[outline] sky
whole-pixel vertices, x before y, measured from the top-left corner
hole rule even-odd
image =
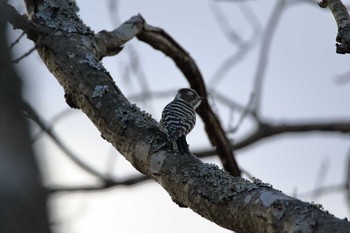
[[[112,30],[135,14],[141,14],[149,25],[163,28],[184,48],[190,53],[201,70],[211,97],[211,103],[225,127],[237,124],[240,114],[228,108],[215,98],[216,91],[244,105],[248,103],[253,89],[261,48],[261,38],[277,0],[247,1],[249,8],[243,3],[232,3],[228,1],[163,1],[159,0],[141,1],[134,0],[120,1],[115,12],[111,1],[79,1],[80,15],[84,22],[96,32],[103,30]],[[339,76],[349,77],[349,56],[335,54],[336,24],[330,12],[309,1],[309,3],[298,3],[288,7],[279,18],[268,55],[262,59],[267,62],[260,103],[261,119],[276,122],[312,122],[326,120],[346,120],[350,118],[349,97],[350,82],[338,85]],[[58,193],[49,198],[55,231],[68,233],[121,232],[229,232],[194,213],[189,209],[179,208],[157,183],[151,181],[129,188],[119,187],[97,192]],[[303,200],[321,203],[325,209],[341,218],[350,217],[350,212],[343,193],[337,192],[328,193],[316,199],[302,194],[322,185],[336,185],[344,182],[347,155],[349,150],[349,136],[337,133],[287,134],[264,140],[236,153],[240,168],[289,195],[296,195]],[[103,59],[103,63],[125,95],[132,96],[140,94],[144,88],[141,80],[146,80],[150,90],[154,92],[169,91],[170,95],[165,98],[154,96],[151,102],[134,102],[142,109],[150,112],[155,119],[159,120],[163,108],[173,97],[178,88],[187,87],[188,83],[170,59],[134,38],[118,56]],[[68,110],[68,114],[54,124],[54,131],[72,151],[102,173],[121,178],[137,173],[134,168],[105,141],[87,117],[77,110]],[[31,103],[46,122],[50,122],[56,115],[68,109],[63,97],[64,93],[55,78],[49,73],[37,54],[33,53],[17,65],[25,85],[24,96]],[[41,137],[34,145],[39,158],[46,185],[87,185],[96,183],[96,179],[78,169],[49,138]],[[213,14],[213,9],[220,9],[219,17],[225,17],[229,22],[227,26],[232,28],[244,39],[257,38],[258,43],[252,44],[252,49],[221,77],[218,72],[223,62],[238,51],[238,47],[227,38]],[[200,119],[195,128],[187,138],[192,150],[210,147]],[[237,141],[249,133],[255,125],[247,118],[236,133],[228,135]],[[14,57],[18,57],[34,45],[26,39],[14,48]],[[142,68],[130,73],[125,72],[131,61],[138,61]],[[256,19],[253,23],[256,30],[242,12],[251,9]],[[13,1],[13,5],[23,14],[24,10],[22,1]],[[219,159],[211,158],[205,162],[220,164]],[[14,40],[20,32],[14,32],[10,37],[10,41]],[[33,135],[38,130],[33,126]],[[131,55],[136,51],[137,59]]]

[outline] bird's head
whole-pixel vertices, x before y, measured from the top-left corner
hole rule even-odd
[[[187,102],[195,109],[199,106],[202,100],[207,99],[204,97],[200,97],[195,90],[194,90],[190,88],[181,88],[183,89],[179,89],[175,98],[177,99],[181,99]]]

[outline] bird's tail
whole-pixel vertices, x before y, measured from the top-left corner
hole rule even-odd
[[[179,138],[176,142],[178,149],[180,153],[190,153],[189,148],[187,143],[186,138],[187,137],[183,136]]]

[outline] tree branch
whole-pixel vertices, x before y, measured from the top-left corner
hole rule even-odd
[[[253,47],[257,44],[261,34],[261,27],[258,20],[254,14],[251,10],[246,2],[242,2],[242,4],[236,4],[240,7],[242,12],[251,25],[253,32],[251,36],[248,40],[244,40],[233,28],[231,28],[230,24],[224,13],[218,5],[217,1],[213,3],[209,1],[211,4],[210,8],[214,17],[218,23],[218,25],[221,29],[226,37],[232,44],[236,45],[238,50],[223,61],[216,70],[212,76],[209,80],[207,85],[212,92],[220,82],[222,80],[226,77],[227,73],[232,69],[238,64],[244,60],[248,53],[253,51]]]
[[[337,123],[331,122],[326,122],[324,123],[311,123],[289,124],[282,124],[274,125],[266,123],[261,123],[256,132],[250,136],[237,143],[235,146],[236,149],[239,149],[258,141],[259,140],[264,138],[273,136],[284,133],[302,132],[319,131],[331,132],[350,133],[350,122],[341,122]]]
[[[350,53],[350,17],[348,12],[341,0],[322,0],[319,4],[319,6],[323,8],[328,7],[332,13],[336,21],[338,28],[338,33],[336,39],[337,42],[336,47],[336,52],[340,54]]]
[[[103,180],[103,182],[101,185],[91,186],[74,186],[70,187],[60,186],[51,186],[46,188],[48,192],[48,193],[67,192],[82,192],[99,191],[111,188],[117,186],[129,186],[141,183],[142,182],[149,181],[151,177],[143,175],[139,175],[134,177],[119,181],[109,180],[110,181]]]
[[[260,114],[262,98],[263,82],[265,75],[266,68],[269,60],[269,54],[273,36],[282,15],[284,8],[286,5],[286,0],[281,0],[276,2],[272,13],[269,19],[263,38],[259,53],[259,58],[254,80],[254,100],[253,107],[252,111],[253,111],[255,115],[259,116]]]
[[[14,29],[20,29],[24,31],[29,39],[35,41],[39,39],[39,36],[41,36],[47,33],[49,31],[45,28],[47,27],[42,27],[39,25],[34,24],[33,22],[28,19],[26,15],[20,15],[13,6],[10,5],[5,3],[5,1],[1,1],[0,6],[0,7],[4,9],[4,14],[0,16],[1,17],[3,17],[10,23],[14,26]]]
[[[30,50],[19,57],[13,60],[12,62],[14,63],[18,63],[23,59],[28,56],[34,51],[35,51],[36,48],[34,47],[30,49]]]
[[[141,34],[136,35],[138,39],[147,43],[154,48],[161,51],[172,59],[180,70],[181,70],[189,82],[192,88],[196,90],[200,96],[207,97],[207,91],[201,74],[196,64],[189,54],[168,34],[162,29],[145,24],[144,29]],[[207,134],[212,145],[216,147],[216,151],[223,165],[224,169],[234,176],[240,176],[241,172],[235,159],[233,152],[230,148],[231,143],[227,137],[223,129],[219,120],[209,105],[208,101],[204,101],[198,109],[197,111],[203,120]]]
[[[317,131],[327,132],[342,133],[350,133],[350,122],[346,121],[342,122],[331,121],[333,122],[313,123],[297,123],[293,124],[287,123],[274,124],[265,122],[264,123],[260,122],[260,123],[255,131],[244,138],[236,142],[232,147],[233,150],[239,150],[258,142],[263,139],[279,135],[285,133],[301,133]],[[206,150],[197,151],[195,152],[196,156],[201,157],[205,157],[215,155],[215,150],[211,149],[204,149]]]
[[[106,56],[112,56],[118,54],[122,50],[122,46],[128,41],[136,36],[142,30],[144,23],[143,18],[139,15],[132,17],[116,29],[110,32],[103,30],[95,35],[96,47],[96,55],[98,58],[102,58]]]
[[[44,123],[35,111],[28,103],[24,103],[23,106],[24,114],[39,126],[56,144],[64,153],[65,155],[79,167],[84,171],[108,183],[113,181],[110,181],[94,168],[81,159],[76,155],[61,141],[59,137],[52,132]]]
[[[266,184],[258,180],[252,183],[244,179],[232,176],[221,170],[217,166],[204,163],[194,156],[187,154],[174,154],[171,150],[171,144],[167,141],[165,135],[157,128],[157,122],[126,99],[92,51],[91,34],[81,33],[81,28],[86,28],[79,19],[70,24],[72,20],[77,18],[77,8],[73,2],[55,1],[53,5],[47,0],[43,0],[36,3],[40,5],[32,8],[49,13],[55,12],[55,17],[48,17],[48,21],[39,19],[34,15],[33,20],[44,25],[55,25],[44,40],[36,43],[38,53],[70,97],[71,102],[85,113],[100,131],[103,138],[113,144],[137,170],[151,177],[160,184],[180,206],[187,207],[223,227],[239,232],[281,232],[285,231],[304,232],[347,232],[350,226],[347,221],[341,220],[309,203],[305,203],[288,196]],[[69,24],[69,31],[66,26],[62,27],[56,20],[62,20],[64,16],[69,18],[65,22]],[[206,93],[203,85],[201,93]]]

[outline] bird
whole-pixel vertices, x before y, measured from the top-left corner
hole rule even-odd
[[[162,117],[160,123],[160,128],[166,135],[169,142],[172,142],[174,151],[182,153],[190,153],[188,145],[186,139],[186,137],[191,131],[194,127],[196,122],[196,115],[195,110],[201,103],[204,98],[198,95],[196,91],[190,88],[182,88],[178,90],[178,91],[174,99],[169,103],[165,106],[162,112]]]

